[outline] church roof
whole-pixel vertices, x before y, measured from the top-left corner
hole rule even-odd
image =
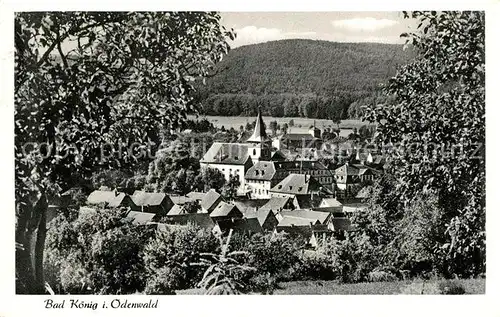
[[[247,141],[248,142],[254,142],[258,143],[267,141],[271,141],[267,134],[265,130],[265,127],[261,113],[259,109],[255,127],[254,131],[252,135]]]
[[[244,144],[234,143],[225,143],[215,142],[205,154],[200,161],[202,163],[223,164],[240,165],[244,165],[249,158],[248,151],[248,145]]]

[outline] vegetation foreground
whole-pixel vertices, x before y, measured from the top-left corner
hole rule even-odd
[[[426,281],[422,280],[407,281],[373,282],[344,284],[334,281],[297,281],[280,283],[279,287],[274,291],[273,295],[384,295],[407,294],[422,294],[426,295],[437,294],[442,294],[442,291],[438,288],[439,283],[444,283],[449,280]],[[457,280],[457,283],[463,286],[466,294],[485,294],[485,279],[479,278],[477,279],[465,279]],[[204,294],[204,289],[189,289],[187,290],[178,290],[175,294],[182,295],[199,295]]]

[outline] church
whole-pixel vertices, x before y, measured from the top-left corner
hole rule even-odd
[[[322,185],[327,189],[332,189],[333,176],[327,174],[323,165],[318,162],[311,162],[285,161],[283,154],[272,145],[272,139],[267,135],[265,125],[259,108],[255,127],[253,133],[244,143],[227,143],[215,142],[205,154],[200,162],[202,168],[211,168],[218,169],[224,176],[227,182],[231,177],[235,177],[239,180],[240,186],[238,190],[238,195],[245,196],[255,199],[267,199],[271,197],[271,189],[291,174],[302,174],[315,176],[320,175],[318,179]]]
[[[250,168],[261,161],[270,161],[274,153],[272,151],[272,141],[265,131],[265,127],[260,110],[259,110],[253,134],[250,137],[245,143],[227,143],[215,142],[205,154],[200,162],[202,168],[214,168],[219,170],[224,176],[227,181],[232,176],[237,177],[240,183],[239,194],[243,194],[247,193],[245,177]]]

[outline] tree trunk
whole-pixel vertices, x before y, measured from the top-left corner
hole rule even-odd
[[[46,196],[42,193],[34,206],[26,201],[22,202],[17,202],[18,214],[16,230],[16,240],[22,247],[16,249],[16,274],[17,278],[16,285],[16,293],[40,294],[44,293],[43,259],[46,231],[46,215],[48,206]]]

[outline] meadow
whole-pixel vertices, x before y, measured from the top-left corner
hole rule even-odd
[[[407,280],[406,281],[374,282],[345,284],[334,281],[296,281],[280,283],[278,288],[274,291],[273,295],[390,295],[403,294],[414,295],[423,294],[427,295],[436,294],[440,294],[436,284],[445,280],[430,280],[426,281],[420,280]],[[462,279],[457,281],[464,287],[466,295],[477,294],[485,294],[485,278],[477,278],[475,279]],[[204,289],[188,289],[176,291],[177,295],[203,295]]]
[[[302,118],[298,117],[294,118],[290,117],[279,117],[263,116],[264,123],[268,126],[271,121],[275,121],[281,125],[285,123],[289,124],[292,119],[294,122],[294,126],[297,127],[301,126],[306,128],[314,124],[320,129],[329,128],[337,128],[337,124],[334,124],[331,120],[323,119]],[[227,129],[233,128],[238,130],[240,126],[244,126],[248,123],[255,121],[255,116],[248,117],[242,116],[200,116],[197,118],[201,119],[205,118],[219,128],[223,126]],[[369,123],[359,120],[350,119],[346,120],[342,120],[339,126],[342,129],[349,129],[358,128]],[[195,115],[189,115],[187,119],[196,119]]]

